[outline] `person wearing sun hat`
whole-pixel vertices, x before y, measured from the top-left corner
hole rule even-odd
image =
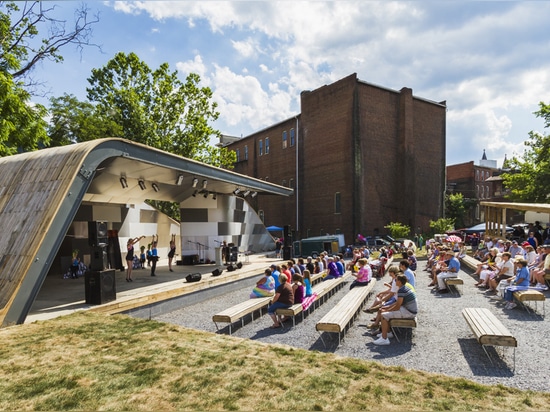
[[[518,305],[513,301],[513,292],[520,290],[527,290],[529,287],[529,272],[527,268],[527,261],[523,258],[519,257],[515,259],[516,269],[515,276],[505,281],[511,286],[507,286],[504,291],[504,299],[507,303],[504,309],[512,309]]]

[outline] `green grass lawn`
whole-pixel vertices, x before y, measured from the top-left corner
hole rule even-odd
[[[468,380],[386,366],[377,363],[277,345],[272,345],[189,329],[154,321],[142,320],[120,315],[108,316],[83,311],[68,316],[0,330],[0,374],[0,410],[329,410],[544,410],[550,405],[550,394],[518,390],[501,386],[485,386]]]

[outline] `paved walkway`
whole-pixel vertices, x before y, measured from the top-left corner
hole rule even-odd
[[[171,298],[215,286],[251,277],[261,276],[265,268],[274,262],[281,262],[280,259],[270,258],[263,254],[245,256],[242,261],[242,268],[231,272],[227,271],[224,266],[209,264],[186,266],[173,266],[174,272],[169,271],[166,259],[161,259],[157,265],[156,276],[151,278],[149,268],[141,269],[134,269],[132,274],[133,282],[126,282],[126,271],[116,271],[116,300],[99,305],[93,305],[85,303],[85,281],[83,276],[77,279],[64,279],[60,276],[48,276],[44,282],[25,322],[29,323],[39,320],[45,320],[68,314],[80,310],[91,310],[106,313],[116,313],[148,304],[154,301]],[[186,282],[185,277],[191,273],[201,273],[202,277],[201,282],[191,283]],[[224,267],[223,275],[216,277],[212,276],[212,270]]]

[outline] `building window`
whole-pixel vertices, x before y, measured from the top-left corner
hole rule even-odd
[[[282,186],[285,187],[287,186],[287,182],[286,179],[283,179],[282,182]]]
[[[479,199],[480,197],[480,192],[479,185],[476,185],[476,195]]]
[[[259,210],[258,213],[258,215],[260,219],[263,222],[261,223],[265,223],[264,220],[264,212],[263,210]]]
[[[336,192],[334,198],[334,213],[336,214],[340,214],[341,212],[341,194],[340,192]]]
[[[292,148],[295,144],[295,131],[294,129],[290,129],[290,145]]]
[[[245,145],[244,152],[245,152],[244,155],[244,160],[248,160],[248,147],[249,146]]]
[[[240,149],[237,148],[236,151],[236,161],[239,162],[240,160]]]
[[[292,178],[290,179],[289,180],[289,186],[290,188],[294,188],[294,179]]]
[[[265,153],[266,155],[269,154],[269,137],[266,137],[265,140]]]
[[[263,154],[263,142],[260,138],[259,143],[259,156],[262,156]]]
[[[285,149],[287,148],[287,131],[283,131],[282,138],[282,148]]]

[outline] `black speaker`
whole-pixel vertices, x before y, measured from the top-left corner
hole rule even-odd
[[[87,271],[85,274],[85,300],[87,304],[102,304],[111,301],[116,300],[116,292],[115,269],[109,269],[111,270],[97,271]]]
[[[237,269],[241,269],[243,265],[241,262],[238,262],[236,265]]]
[[[91,252],[91,258],[90,265],[89,269],[93,271],[101,271],[105,270],[109,268],[108,259],[108,255],[105,247],[101,246],[93,246]]]
[[[197,282],[201,280],[202,276],[200,273],[194,273],[186,276],[186,280],[188,283]]]
[[[235,270],[235,267],[231,264],[230,263],[227,267],[227,271],[229,271],[230,272]]]
[[[213,271],[212,272],[212,276],[219,276],[223,273],[223,269],[220,269],[218,268]]]
[[[283,236],[284,246],[288,247],[292,246],[292,236],[291,229],[289,225],[285,225],[284,228],[284,234]]]
[[[284,246],[283,249],[283,260],[287,260],[291,259],[291,247],[289,246]]]
[[[195,265],[199,263],[199,256],[197,255],[184,255],[186,256],[182,256],[182,264],[185,265]]]
[[[91,221],[93,222],[88,222],[88,240],[90,246],[106,246],[108,243],[108,236],[107,223],[105,222]]]

